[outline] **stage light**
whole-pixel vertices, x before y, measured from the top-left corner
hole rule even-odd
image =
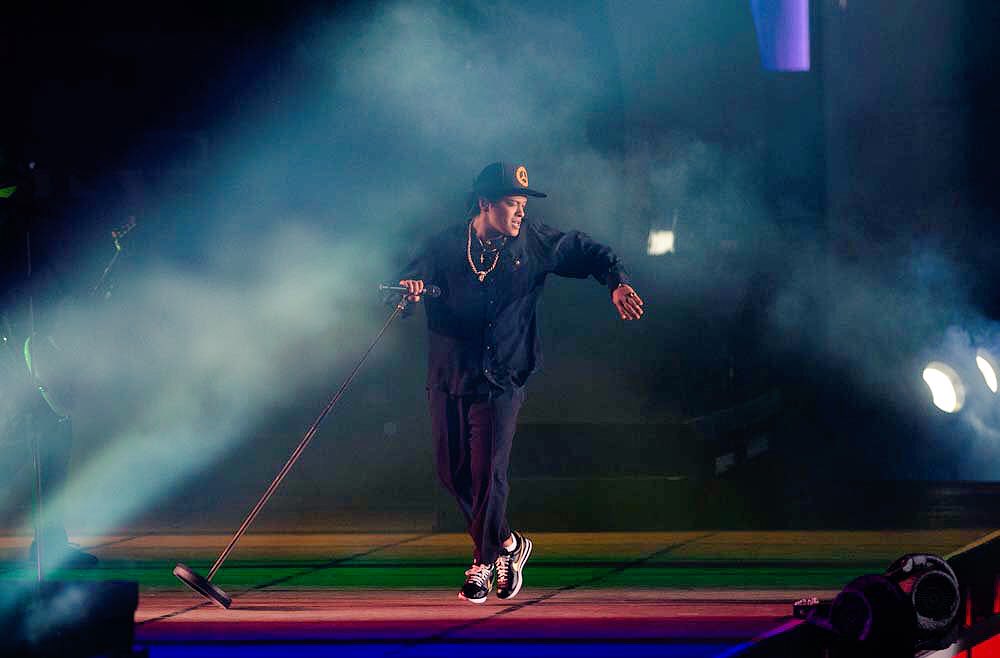
[[[946,413],[953,413],[959,411],[965,403],[965,391],[961,379],[955,370],[943,362],[930,362],[923,371],[923,379],[931,391],[934,405]]]
[[[978,349],[976,357],[976,363],[983,377],[988,388],[994,393],[998,393],[998,385],[996,361],[989,352],[983,349]]]
[[[675,250],[675,236],[673,230],[650,230],[648,239],[647,252],[650,255],[662,255],[668,253],[673,253]]]
[[[751,8],[757,35],[760,56],[763,67],[768,70],[789,72],[810,71],[809,0],[750,0]]]

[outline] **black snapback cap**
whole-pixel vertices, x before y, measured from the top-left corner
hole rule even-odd
[[[473,184],[473,194],[478,196],[495,197],[514,195],[519,195],[543,198],[547,196],[546,194],[529,188],[528,173],[526,167],[522,164],[511,164],[503,162],[495,162],[486,166],[476,178]]]

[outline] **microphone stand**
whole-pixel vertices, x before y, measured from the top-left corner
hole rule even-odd
[[[35,507],[33,515],[33,522],[36,570],[36,580],[39,584],[44,580],[43,563],[43,554],[42,521],[43,514],[42,489],[42,467],[39,444],[39,438],[33,410],[29,409],[26,419],[26,429],[29,434],[32,458],[34,469],[34,487]],[[35,318],[33,301],[34,291],[32,260],[31,233],[27,227],[25,233],[26,263],[28,306],[28,332],[29,337],[34,335],[35,327]],[[34,387],[34,375],[28,371],[29,385]]]
[[[227,546],[220,555],[205,578],[210,581],[228,557],[237,543],[255,519],[316,434],[321,423],[336,405],[388,328],[407,307],[410,303],[406,295],[403,295],[393,311],[357,364],[323,410],[308,429],[298,445],[261,497],[249,513]]]
[[[25,419],[25,429],[28,434],[34,471],[34,482],[33,491],[35,502],[32,518],[34,537],[37,582],[41,583],[44,579],[43,557],[44,511],[43,503],[42,472],[43,467],[41,458],[39,433],[34,410],[29,409]],[[34,290],[31,235],[30,226],[25,226],[25,244],[28,316],[28,338],[35,336]],[[128,223],[121,228],[112,231],[115,252],[105,268],[99,280],[90,291],[92,296],[96,296],[108,280],[110,274],[122,251],[120,239],[130,232],[136,225],[134,218],[130,217]],[[45,398],[44,391],[36,379],[33,369],[27,373],[29,387],[38,390]]]
[[[95,297],[99,294],[106,281],[107,281],[122,251],[121,239],[137,226],[133,216],[129,216],[128,221],[123,227],[112,230],[111,234],[115,251],[95,285],[91,289],[90,294]],[[111,291],[110,286],[105,292],[105,297],[110,297]]]

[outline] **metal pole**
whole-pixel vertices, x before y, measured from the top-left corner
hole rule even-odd
[[[42,519],[43,513],[41,463],[38,432],[33,412],[29,412],[26,419],[26,431],[29,433],[34,471],[34,484],[35,506],[33,517],[34,538],[37,582],[42,582],[44,578],[43,569],[43,554]],[[28,301],[28,332],[29,337],[34,335],[35,327],[34,306],[33,302],[34,290],[32,259],[31,234],[29,229],[25,234],[25,247]],[[35,388],[34,373],[28,372],[28,382],[31,387]]]
[[[33,413],[27,416],[27,431],[29,432],[33,464],[35,473],[34,482],[35,507],[33,515],[34,539],[36,567],[36,578],[39,583],[43,581],[43,544],[41,528],[42,524],[42,498],[41,471],[42,467],[37,435]]]

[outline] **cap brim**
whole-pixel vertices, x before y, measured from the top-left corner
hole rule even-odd
[[[504,196],[528,196],[538,198],[543,198],[547,197],[547,194],[528,188],[503,188],[505,189],[483,191],[475,192],[475,194],[485,196],[493,196],[497,197]]]

